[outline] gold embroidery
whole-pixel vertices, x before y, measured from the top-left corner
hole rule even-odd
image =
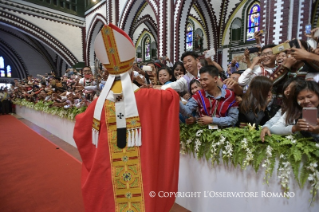
[[[129,211],[136,212],[145,212],[142,177],[140,155],[139,147],[126,147],[122,149],[118,148],[116,144],[117,142],[117,134],[115,118],[115,103],[106,99],[105,104],[105,111],[107,123],[108,133],[108,141],[109,147],[110,159],[112,170],[112,180],[115,204],[115,212],[125,212]],[[130,128],[135,128],[140,126],[140,122],[138,117],[126,118],[127,128],[128,131]]]
[[[129,60],[121,62],[119,56],[118,52],[116,51],[117,47],[113,31],[108,25],[107,27],[103,27],[102,34],[103,39],[105,47],[105,49],[109,49],[109,51],[106,51],[108,56],[109,62],[111,64],[103,64],[110,74],[115,74],[115,75],[123,73],[129,70],[132,66],[135,59],[136,58],[133,58]]]
[[[100,121],[94,118],[93,117],[93,122],[92,126],[95,130],[99,131],[100,127]]]

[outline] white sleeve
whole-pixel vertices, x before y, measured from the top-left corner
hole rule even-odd
[[[271,133],[279,135],[288,135],[293,134],[292,129],[292,127],[295,125],[286,125],[285,118],[286,120],[286,113],[284,113],[278,120],[277,122],[272,125],[269,129]]]
[[[186,79],[183,77],[182,77],[176,81],[162,86],[161,88],[162,90],[166,90],[167,88],[171,88],[176,91],[179,92],[187,92],[187,90],[188,88]]]
[[[276,116],[274,116],[263,125],[262,128],[267,127],[267,128],[271,128],[281,117],[282,116],[281,113],[282,112],[280,108],[275,115]]]
[[[238,79],[238,82],[240,86],[245,86],[250,83],[251,80],[255,74],[255,71],[256,69],[247,68],[240,76]]]
[[[96,91],[97,90],[97,86],[85,86],[84,89],[90,91]]]

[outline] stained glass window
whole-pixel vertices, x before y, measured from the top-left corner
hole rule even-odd
[[[0,69],[4,69],[4,61],[3,57],[0,57]]]
[[[149,37],[148,36],[145,40],[144,47],[144,54],[145,52],[144,56],[144,60],[147,61],[151,59],[151,42]]]
[[[186,51],[193,51],[193,28],[191,24],[189,24],[187,25],[186,38]]]
[[[255,32],[260,30],[259,25],[260,27],[260,7],[259,3],[253,3],[251,7],[250,7],[248,11],[247,22],[247,41],[255,40],[254,35]]]
[[[8,64],[6,70],[7,68],[7,77],[11,77],[11,66],[9,65]]]
[[[5,66],[5,62],[3,57],[1,55],[0,57],[0,77],[12,77],[11,68],[11,66],[9,65]]]

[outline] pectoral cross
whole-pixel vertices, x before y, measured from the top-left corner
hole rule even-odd
[[[125,116],[121,113],[118,113],[120,114],[116,116],[120,119],[122,119],[123,116]]]

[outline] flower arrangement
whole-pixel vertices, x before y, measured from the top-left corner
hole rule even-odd
[[[14,104],[24,106],[35,110],[40,111],[54,115],[56,115],[62,118],[66,118],[70,120],[74,121],[76,115],[85,111],[86,109],[86,107],[77,108],[75,107],[67,108],[67,109],[63,107],[58,107],[50,106],[54,103],[52,102],[46,102],[40,101],[35,104],[35,103],[27,101],[24,99],[17,99],[13,101]]]
[[[199,159],[204,158],[211,162],[213,167],[216,163],[220,165],[221,159],[226,166],[230,163],[236,167],[239,166],[244,170],[250,164],[256,172],[261,168],[265,170],[265,175],[264,179],[267,184],[274,171],[276,158],[279,158],[279,166],[277,170],[278,178],[285,193],[289,191],[289,182],[292,174],[302,189],[308,180],[311,185],[312,202],[319,188],[319,170],[317,164],[319,160],[319,144],[317,144],[310,138],[306,138],[298,134],[287,136],[273,135],[265,137],[265,142],[261,142],[260,135],[260,131],[255,130],[255,127],[250,125],[243,128],[229,128],[214,130],[209,130],[206,126],[194,125],[188,125],[182,124],[180,127],[180,141],[182,154],[192,154]]]

